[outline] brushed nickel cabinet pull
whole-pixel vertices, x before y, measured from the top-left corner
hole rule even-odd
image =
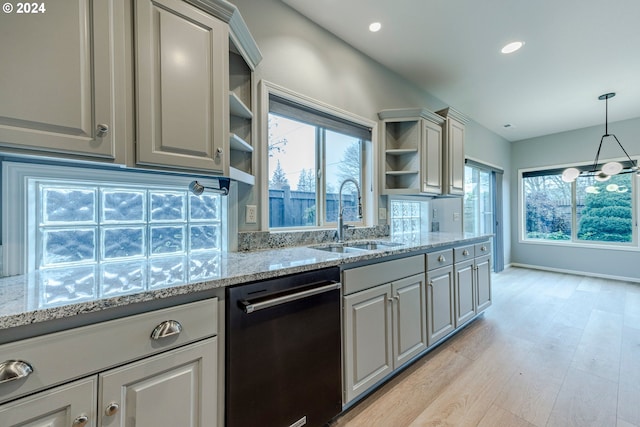
[[[167,320],[158,325],[152,332],[150,339],[157,340],[179,334],[182,330],[182,326],[178,321],[174,320]]]
[[[28,363],[23,361],[17,360],[8,360],[0,363],[0,384],[18,380],[24,378],[28,377],[33,371],[33,367]]]

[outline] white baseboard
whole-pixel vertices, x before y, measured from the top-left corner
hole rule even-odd
[[[510,263],[509,266],[514,267],[518,267],[539,270],[583,276],[592,277],[629,282],[640,283],[640,278],[636,277],[630,277],[618,276],[595,273],[581,271],[577,271],[566,269],[561,269],[543,266],[533,265],[518,263]]]

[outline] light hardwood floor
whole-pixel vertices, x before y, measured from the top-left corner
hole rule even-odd
[[[493,304],[485,313],[449,340],[422,358],[332,423],[330,427],[403,427],[444,426],[523,427],[527,426],[590,427],[640,427],[640,284],[517,268],[510,268],[492,276]]]

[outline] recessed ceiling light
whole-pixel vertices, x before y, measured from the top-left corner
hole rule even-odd
[[[374,22],[369,25],[369,30],[372,32],[376,32],[380,30],[382,26],[380,22]]]
[[[516,41],[508,44],[504,46],[501,50],[502,54],[507,54],[512,53],[520,49],[525,43],[522,41]]]

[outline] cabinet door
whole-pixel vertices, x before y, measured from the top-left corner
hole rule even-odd
[[[0,406],[0,426],[58,427],[75,426],[96,427],[97,380],[95,376],[61,386],[12,402]]]
[[[475,276],[477,298],[476,305],[478,313],[484,310],[491,305],[491,265],[490,256],[485,256],[476,258],[475,263],[475,268],[476,278]]]
[[[474,260],[467,261],[455,264],[454,268],[455,276],[455,302],[456,328],[460,326],[475,316],[475,311],[474,266]]]
[[[454,288],[454,282],[453,267],[449,266],[429,271],[427,273],[427,313],[428,335],[428,345],[432,345],[451,332],[455,329]]]
[[[362,291],[344,297],[344,335],[345,403],[350,401],[390,373],[393,369],[391,317],[391,285],[384,285]]]
[[[464,151],[465,129],[465,125],[453,119],[447,118],[447,171],[448,193],[455,195],[464,195]]]
[[[425,278],[424,274],[419,274],[392,283],[393,313],[394,370],[399,367],[426,348],[427,344],[426,323],[426,315]]]
[[[217,355],[218,347],[217,336],[209,339],[114,369],[99,375],[100,383],[99,425],[114,427],[151,427],[164,426],[209,427],[217,425]]]
[[[116,81],[125,71],[114,60],[121,51],[119,42],[125,26],[117,19],[122,12],[120,2],[113,0],[76,0],[47,4],[46,13],[30,14],[0,14],[0,57],[0,145],[81,154],[114,159],[116,155],[116,136],[120,145],[125,137],[118,133],[120,124],[116,122],[116,116],[126,109],[115,103]],[[98,126],[104,126],[109,130],[100,131]]]
[[[442,128],[438,124],[423,120],[422,149],[422,166],[421,171],[422,177],[422,192],[432,194],[442,194],[442,164],[443,160],[442,149]]]
[[[228,59],[228,29],[227,24],[179,0],[136,0],[136,74],[138,127],[137,144],[137,162],[141,164],[162,165],[211,171],[223,171],[223,158],[228,155],[228,76],[226,72]]]

